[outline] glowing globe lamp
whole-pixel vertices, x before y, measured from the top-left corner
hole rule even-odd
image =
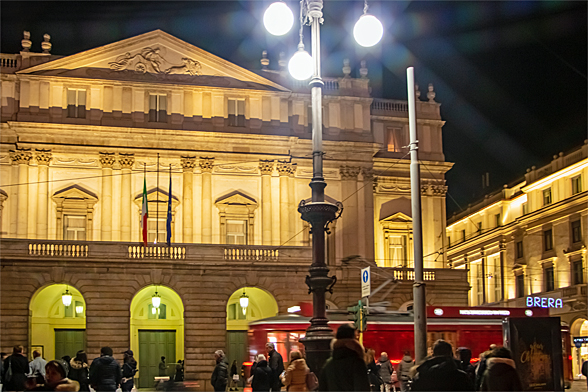
[[[298,80],[306,80],[310,78],[313,74],[313,62],[312,58],[308,52],[304,50],[304,45],[300,44],[297,51],[290,60],[288,65],[288,69],[292,77]]]
[[[248,306],[249,302],[249,299],[245,292],[243,292],[243,293],[239,299],[240,305],[242,309],[244,315],[246,314],[246,310]]]
[[[366,14],[362,15],[355,25],[353,31],[354,37],[357,43],[362,46],[366,47],[370,47],[376,45],[381,39],[383,35],[383,27],[380,21],[373,15]]]
[[[161,303],[161,299],[160,295],[156,291],[154,295],[152,297],[152,304],[153,308],[159,308],[159,307]]]
[[[270,5],[264,13],[263,21],[266,28],[271,35],[281,36],[285,34],[292,28],[294,21],[294,17],[292,12],[285,2],[279,1]]]
[[[72,301],[72,296],[69,292],[67,288],[66,290],[67,291],[62,294],[62,301],[63,305],[67,307],[71,305]]]

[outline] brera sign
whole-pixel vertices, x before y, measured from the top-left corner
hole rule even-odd
[[[528,296],[530,297],[526,297],[526,306],[529,307],[553,308],[563,308],[563,302],[561,298],[553,299],[555,298],[539,297],[532,297]]]

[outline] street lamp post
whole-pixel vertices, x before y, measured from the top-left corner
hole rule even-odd
[[[325,262],[325,232],[329,223],[337,219],[342,211],[342,203],[333,204],[325,201],[324,190],[327,185],[323,177],[322,120],[322,88],[324,84],[321,77],[320,28],[322,21],[323,0],[301,0],[301,38],[297,54],[301,59],[304,49],[302,41],[302,14],[306,9],[306,17],[311,28],[312,62],[312,77],[309,83],[311,91],[313,168],[313,176],[310,184],[312,195],[310,202],[301,201],[298,208],[301,218],[310,223],[312,235],[312,261],[306,281],[309,288],[309,293],[313,293],[313,314],[303,342],[305,346],[307,364],[314,373],[319,373],[330,354],[330,345],[333,335],[326,316],[326,302],[325,295],[327,291],[332,292],[332,288],[336,282],[336,276],[328,276],[329,270]],[[358,23],[356,38],[360,37],[364,38],[373,33],[372,24],[376,23],[376,33],[380,35],[376,39],[357,41],[363,46],[374,46],[380,39],[383,31],[381,23],[374,17],[367,14],[367,1],[364,8],[363,23]],[[284,5],[280,2],[274,4],[269,8],[279,9]],[[285,21],[290,17],[285,13]],[[273,30],[267,26],[270,33]],[[300,65],[305,61],[298,61]],[[290,70],[294,77],[298,77]],[[300,71],[300,75],[306,74]]]

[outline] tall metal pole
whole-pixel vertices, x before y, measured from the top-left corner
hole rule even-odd
[[[410,144],[410,158],[411,206],[413,222],[414,265],[415,279],[413,286],[414,333],[415,345],[415,360],[417,364],[424,359],[427,355],[426,290],[423,273],[423,255],[422,232],[421,202],[420,181],[420,172],[418,160],[418,144],[416,126],[416,109],[414,79],[414,68],[410,66],[407,70],[407,79],[409,118]]]
[[[312,122],[313,176],[310,185],[312,192],[311,203],[300,202],[298,210],[301,214],[302,219],[310,223],[312,234],[312,253],[313,259],[306,282],[313,295],[313,316],[309,327],[303,340],[305,347],[308,365],[313,372],[319,373],[330,354],[330,342],[333,337],[326,315],[326,302],[325,295],[326,291],[331,291],[336,280],[335,276],[328,277],[329,270],[325,262],[325,228],[328,223],[336,219],[341,207],[324,201],[324,189],[326,185],[323,176],[322,125],[322,90],[323,84],[320,71],[320,24],[322,20],[323,0],[309,0],[308,5],[308,12],[312,33],[313,76],[310,82],[311,88]]]

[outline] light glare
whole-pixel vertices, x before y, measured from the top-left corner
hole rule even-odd
[[[312,58],[309,53],[302,48],[300,48],[293,56],[290,60],[288,65],[288,69],[292,77],[298,80],[306,80],[310,78],[313,74],[313,63]]]
[[[355,25],[353,31],[354,37],[357,43],[362,46],[366,47],[370,47],[376,45],[381,39],[383,35],[383,27],[381,23],[375,16],[366,14],[362,15]]]
[[[281,0],[270,5],[265,12],[263,18],[264,24],[269,33],[273,35],[280,36],[286,34],[292,28],[294,21],[294,17],[292,12],[288,6]]]
[[[71,305],[72,301],[72,295],[66,289],[66,292],[62,294],[62,301],[63,305],[67,307]]]

